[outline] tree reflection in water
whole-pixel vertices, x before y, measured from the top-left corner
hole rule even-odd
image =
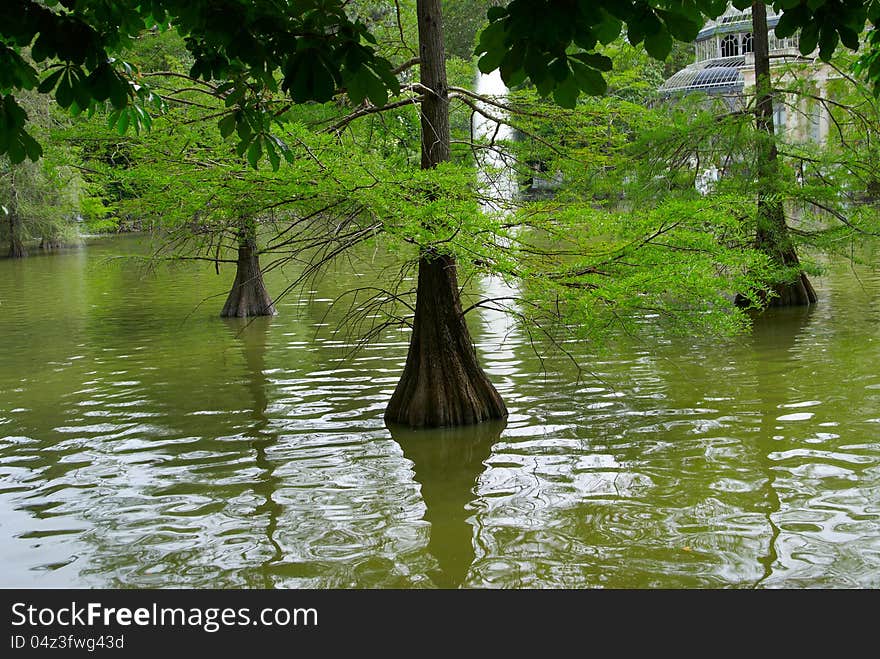
[[[273,498],[281,480],[275,475],[276,465],[267,456],[267,451],[277,444],[278,434],[273,428],[268,412],[267,378],[265,374],[265,357],[267,346],[267,339],[272,317],[258,317],[250,319],[229,318],[222,320],[234,334],[241,346],[246,365],[247,387],[252,399],[251,417],[252,423],[246,431],[246,435],[251,438],[250,445],[255,454],[254,463],[260,471],[260,477],[254,480],[253,491],[264,500],[255,510],[255,516],[267,519],[265,536],[273,552],[262,564],[265,582],[262,587],[269,588],[273,586],[268,567],[283,560],[282,550],[275,537],[282,508]]]
[[[424,519],[431,524],[428,549],[437,561],[438,569],[431,576],[436,585],[445,588],[455,588],[465,583],[469,569],[475,558],[472,502],[476,499],[475,488],[479,477],[485,469],[484,463],[506,426],[506,422],[498,421],[463,427],[431,430],[416,430],[396,425],[389,426],[392,437],[401,447],[406,458],[412,461],[416,481],[421,485],[421,492],[426,508]]]

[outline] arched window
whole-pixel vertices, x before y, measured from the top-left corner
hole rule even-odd
[[[773,113],[774,129],[777,134],[785,134],[787,127],[787,119],[786,106],[782,103],[773,103]]]
[[[753,52],[753,37],[751,33],[746,33],[742,36],[741,45],[741,53],[744,54]]]
[[[737,35],[726,35],[721,41],[721,57],[731,57],[739,55],[739,41]]]

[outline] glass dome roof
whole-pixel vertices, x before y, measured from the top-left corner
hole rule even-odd
[[[742,94],[745,84],[743,71],[747,65],[751,67],[753,46],[751,9],[739,10],[730,5],[723,15],[706,23],[695,40],[695,61],[666,80],[658,89],[661,96],[669,97],[695,92],[702,92],[710,94]],[[779,14],[768,10],[768,39],[770,52],[781,61],[799,58],[797,50],[798,40],[796,34],[786,38],[777,38],[773,29],[779,21]]]
[[[699,91],[712,94],[737,93],[742,92],[744,85],[744,78],[740,69],[744,64],[744,57],[736,57],[699,63],[685,68],[675,74],[659,87],[660,94],[669,95]]]

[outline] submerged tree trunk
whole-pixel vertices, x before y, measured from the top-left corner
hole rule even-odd
[[[60,239],[56,236],[43,236],[39,245],[39,249],[42,250],[49,251],[59,249],[62,247],[62,243]]]
[[[10,258],[22,258],[28,255],[21,239],[21,220],[18,214],[18,192],[15,179],[15,171],[13,170],[11,174],[11,202],[7,217],[8,221],[9,241],[10,246],[8,254]]]
[[[28,255],[21,239],[20,230],[21,223],[14,206],[9,213],[8,217],[8,221],[10,248],[8,254],[10,258],[22,258]]]
[[[236,277],[221,313],[221,317],[246,317],[275,315],[276,311],[272,300],[265,287],[259,262],[259,253],[253,231],[243,231],[239,243]]]
[[[420,427],[458,426],[507,417],[507,411],[501,398],[481,368],[462,312],[454,262],[450,257],[437,255],[432,258],[424,256],[419,263],[416,309],[408,355],[404,371],[385,413],[385,420]]]
[[[765,299],[769,299],[768,306],[798,306],[814,304],[818,298],[807,276],[800,268],[799,260],[786,223],[783,204],[773,192],[778,178],[778,160],[773,113],[773,100],[770,67],[768,29],[766,14],[766,5],[762,2],[752,2],[753,40],[756,83],[756,124],[762,138],[758,160],[758,194],[756,247],[769,256],[775,264],[796,273],[793,278],[773,285],[771,290],[764,293]],[[738,296],[737,304],[748,304],[743,297]]]
[[[462,312],[454,258],[427,249],[420,255],[416,307],[409,350],[404,371],[385,412],[385,421],[417,427],[459,426],[507,417],[507,411],[503,401],[481,368]],[[421,83],[426,91],[421,105],[422,169],[430,169],[450,158],[450,133],[448,107],[448,91],[440,0],[417,0],[417,7],[420,50]]]

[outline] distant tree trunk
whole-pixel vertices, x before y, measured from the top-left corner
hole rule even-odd
[[[39,245],[39,249],[49,251],[58,249],[63,245],[60,239],[57,235],[51,234],[53,235],[44,235],[41,239],[41,241]]]
[[[8,224],[10,247],[8,254],[10,258],[22,258],[28,255],[21,239],[21,221],[18,212],[18,193],[16,187],[14,171],[11,177],[11,202],[8,211]]]
[[[507,417],[507,410],[501,398],[481,368],[462,312],[454,258],[427,249],[420,255],[416,306],[408,355],[404,371],[385,412],[386,422],[406,424],[413,427],[435,427],[467,425]],[[421,167],[431,169],[450,158],[450,134],[447,83],[441,7],[441,0],[417,0],[420,53],[421,83],[427,90],[421,106]]]
[[[766,6],[763,2],[752,2],[752,27],[756,84],[756,122],[759,132],[764,133],[764,139],[759,142],[758,167],[758,193],[756,247],[768,255],[777,265],[796,270],[797,274],[791,280],[773,284],[768,306],[778,307],[816,304],[818,298],[806,274],[799,268],[800,264],[785,218],[783,203],[775,198],[774,190],[778,177],[778,156],[773,115],[773,101]],[[737,302],[745,305],[745,299],[738,295]]]
[[[257,247],[254,226],[243,226],[239,234],[239,244],[236,277],[221,313],[221,317],[246,317],[275,315],[276,311],[272,300],[265,287],[259,262],[259,251]]]
[[[21,240],[20,231],[21,223],[14,206],[8,214],[8,219],[10,248],[8,254],[10,258],[19,258],[26,257],[28,254]]]

